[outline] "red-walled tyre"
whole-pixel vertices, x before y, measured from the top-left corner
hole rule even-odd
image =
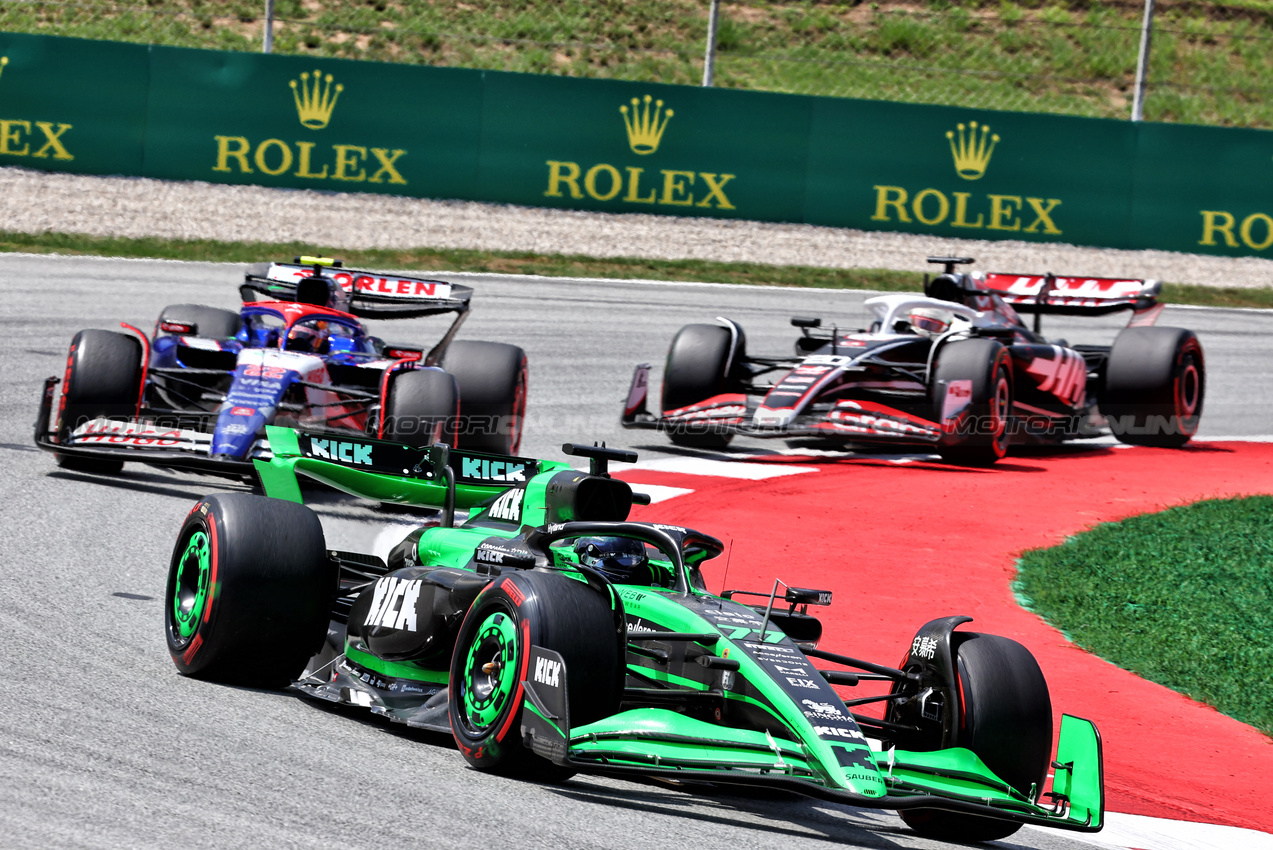
[[[441,369],[420,369],[400,373],[393,377],[383,414],[383,439],[420,447],[427,447],[438,441],[454,446],[456,438],[455,430],[459,415],[459,396],[455,378]]]
[[[320,649],[327,630],[337,586],[336,566],[327,556],[324,535],[316,514],[301,504],[247,494],[218,494],[203,498],[185,519],[171,557],[164,607],[165,636],[171,657],[182,674],[219,682],[271,687],[285,685],[301,673],[308,659]]]
[[[696,404],[726,391],[729,378],[731,336],[730,329],[718,324],[691,324],[681,328],[670,345],[665,366],[660,408],[663,413]],[[667,433],[674,445],[705,449],[724,448],[732,441],[733,434],[711,429],[707,423],[681,423],[668,428]]]
[[[554,573],[526,571],[498,579],[480,594],[466,615],[455,645],[450,672],[449,714],[452,731],[459,750],[470,765],[481,770],[547,781],[559,781],[574,773],[531,753],[523,744],[520,730],[528,654],[533,644],[560,653],[565,664],[570,724],[575,728],[617,712],[623,688],[625,636],[617,630],[611,604],[587,584]]]
[[[515,345],[494,342],[462,340],[450,343],[442,366],[455,377],[460,396],[460,414],[456,436],[459,449],[514,456],[519,452],[525,415],[527,387],[527,359],[524,350]]]
[[[953,425],[954,432],[946,435],[938,451],[947,462],[971,466],[988,466],[1003,458],[1007,452],[1011,436],[1011,419],[1014,391],[1010,357],[1007,349],[997,341],[985,339],[969,339],[948,343],[940,349],[934,369],[932,382],[936,420],[941,421],[945,398],[936,395],[942,387],[956,381],[968,381],[971,395],[967,408]]]
[[[88,421],[99,418],[126,420],[135,416],[142,382],[142,347],[139,339],[117,332],[92,329],[78,332],[71,343],[63,386],[63,397],[58,431],[60,440],[65,441],[73,430]],[[55,452],[55,460],[60,467],[76,471],[103,473],[119,473],[124,461],[74,456]]]
[[[1205,364],[1200,343],[1192,332],[1184,329],[1163,327],[1126,328],[1119,334],[1111,348],[1099,407],[1116,438],[1125,443],[1159,447],[1179,447],[1188,442],[1197,432],[1205,394]]]

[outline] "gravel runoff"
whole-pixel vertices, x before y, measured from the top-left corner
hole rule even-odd
[[[1090,248],[1065,244],[970,240],[803,225],[633,214],[590,213],[461,201],[443,201],[381,195],[321,192],[120,177],[96,177],[44,172],[0,167],[0,197],[6,198],[3,229],[26,233],[55,232],[103,236],[313,243],[329,249],[455,248],[661,259],[686,259],[845,268],[879,268],[909,271],[931,271],[924,258],[937,254],[974,257],[978,269],[1159,279],[1168,282],[1257,288],[1273,284],[1273,260],[1208,256],[1152,250],[1138,251]]]

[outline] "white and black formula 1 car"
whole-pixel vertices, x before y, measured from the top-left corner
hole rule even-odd
[[[469,449],[516,454],[520,440],[526,399],[526,356],[519,346],[500,342],[453,340],[470,307],[471,287],[437,280],[344,268],[339,261],[304,256],[291,263],[263,264],[250,268],[239,291],[243,302],[239,312],[191,303],[164,307],[150,336],[130,325],[121,326],[130,332],[82,330],[72,340],[60,397],[55,400],[56,376],[46,380],[35,432],[36,445],[55,454],[59,466],[82,471],[117,472],[125,461],[238,477],[254,475],[253,460],[271,457],[265,426],[282,423],[426,446],[439,439]],[[456,318],[433,347],[388,344],[365,329],[363,318],[408,318],[449,314]]]
[[[953,463],[990,464],[1003,457],[1011,444],[1050,443],[1099,434],[1104,427],[1125,443],[1178,448],[1196,434],[1205,391],[1204,355],[1197,337],[1187,329],[1152,326],[1162,310],[1158,281],[1052,275],[957,272],[972,259],[937,257],[945,272],[925,282],[924,295],[894,294],[870,298],[864,303],[876,318],[867,329],[822,328],[820,318],[792,318],[792,324],[802,329],[793,356],[750,356],[742,326],[730,319],[684,326],[673,339],[667,358],[658,414],[647,411],[649,363],[637,366],[622,416],[623,427],[664,430],[676,445],[721,449],[736,435],[796,439],[813,438],[867,446],[926,445]],[[1038,333],[1040,314],[1097,315],[1128,310],[1132,318],[1111,345],[1070,345],[1062,340],[1050,342]],[[1035,313],[1033,329],[1022,321],[1017,311]]]

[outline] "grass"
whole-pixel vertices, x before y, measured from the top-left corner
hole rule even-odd
[[[351,250],[303,243],[225,242],[210,240],[168,240],[153,238],[96,237],[54,233],[32,234],[0,231],[0,251],[129,257],[245,263],[317,253],[338,257],[350,266],[387,269],[419,269],[574,277],[669,280],[890,291],[920,290],[923,276],[915,273],[865,269],[844,269],[688,260],[650,260],[634,258],[597,258],[587,256],[459,249]]]
[[[174,260],[247,263],[318,253],[341,258],[347,265],[386,269],[417,269],[575,277],[688,281],[884,291],[921,291],[923,283],[922,273],[874,269],[846,269],[690,260],[658,260],[457,249],[351,250],[305,243],[230,242],[144,238],[99,237],[57,233],[25,233],[0,231],[0,251],[170,259]],[[1273,308],[1273,286],[1256,289],[1163,284],[1164,302],[1208,306]]]
[[[1138,0],[882,0],[724,0],[719,28],[716,85],[725,87],[1121,118],[1130,116],[1143,3]],[[407,0],[276,0],[275,49],[278,53],[690,84],[701,82],[708,0],[471,0],[455,4]],[[1273,128],[1273,0],[1158,1],[1146,119]],[[79,0],[75,2],[11,2],[0,5],[0,30],[245,51],[261,50],[264,0]]]
[[[1020,561],[1017,588],[1030,607],[1084,648],[1125,669],[1217,708],[1222,712],[1273,736],[1273,531],[1273,497],[1209,501],[1095,527],[1053,548],[1028,551]]]

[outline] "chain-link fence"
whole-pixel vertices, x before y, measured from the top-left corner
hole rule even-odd
[[[852,97],[1118,118],[1131,116],[1145,4],[1140,0],[1118,3],[1080,2],[1022,4],[929,3],[926,9],[911,4],[865,3],[850,7],[802,3],[751,5],[733,1],[723,6],[716,79],[719,85]],[[1273,3],[1157,2],[1153,14],[1144,108],[1145,119],[1273,128]],[[757,32],[783,15],[796,37],[784,45],[767,43]]]
[[[1130,118],[1145,0],[1027,0],[1023,2],[861,2],[853,0],[721,0],[713,84],[723,87],[1118,118]],[[274,0],[273,50],[282,53],[690,84],[702,82],[710,0],[520,0],[478,0],[449,4],[408,0]],[[1148,120],[1273,128],[1273,0],[1162,0],[1156,3],[1143,115]],[[267,0],[177,0],[69,1],[7,0],[0,2],[0,29],[235,50],[262,49]]]

